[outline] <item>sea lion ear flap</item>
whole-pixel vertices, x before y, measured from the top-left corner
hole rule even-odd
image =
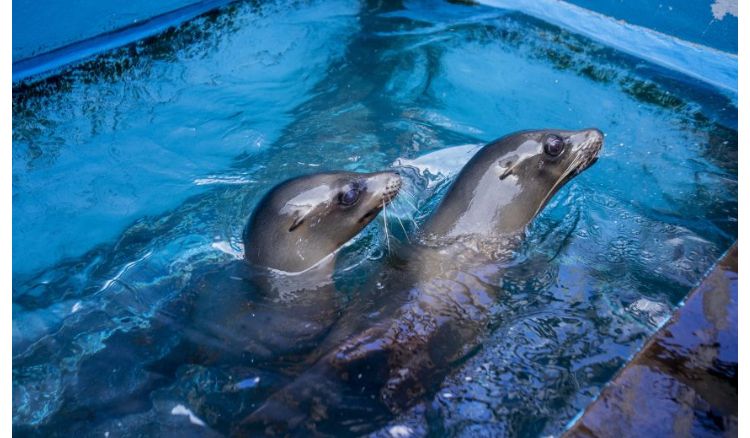
[[[500,173],[499,180],[503,180],[511,174],[512,174],[513,170],[514,164],[511,160],[508,160],[504,162],[502,161],[498,162],[498,166],[500,167]]]
[[[307,216],[313,211],[313,206],[303,205],[302,206],[298,206],[291,212],[292,218],[292,224],[287,231],[291,232],[303,224]]]
[[[501,174],[499,178],[501,181],[503,180],[512,173],[512,167],[508,167],[510,168],[505,169],[505,171]]]
[[[303,215],[300,211],[296,211],[294,214],[294,219],[292,224],[288,230],[289,232],[293,231],[304,223],[305,217],[307,215]]]

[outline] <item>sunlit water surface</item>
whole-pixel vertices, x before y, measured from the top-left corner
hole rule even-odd
[[[386,2],[315,1],[298,4],[235,5],[158,37],[115,52],[39,84],[16,86],[13,100],[13,430],[47,436],[159,433],[225,433],[287,377],[260,367],[185,364],[173,375],[160,377],[146,367],[172,348],[178,333],[150,333],[165,308],[179,301],[193,280],[242,256],[241,233],[244,222],[264,191],[290,176],[329,169],[369,171],[398,166],[407,180],[405,192],[388,212],[389,245],[381,217],[340,253],[336,286],[344,296],[355,296],[362,279],[388,262],[388,250],[407,243],[436,205],[448,184],[478,145],[515,130],[546,127],[570,129],[597,127],[607,134],[600,160],[559,192],[528,230],[528,236],[496,286],[500,292],[482,348],[446,378],[435,396],[386,424],[372,424],[379,435],[534,436],[560,433],[661,324],[737,237],[737,97],[520,13],[481,6]]]

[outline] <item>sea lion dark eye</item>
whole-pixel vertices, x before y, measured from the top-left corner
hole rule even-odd
[[[354,205],[357,201],[359,197],[360,193],[359,189],[353,188],[339,196],[339,203],[345,206],[349,206]]]
[[[547,136],[544,142],[544,149],[545,153],[551,156],[555,157],[561,154],[564,148],[564,140],[559,136],[553,134],[548,136]]]

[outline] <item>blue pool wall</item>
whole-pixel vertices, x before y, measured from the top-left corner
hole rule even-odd
[[[15,0],[13,7],[13,63],[18,62],[103,34],[127,27],[167,13],[191,6],[199,7],[212,2],[208,1],[174,0],[161,0],[157,1],[135,0],[127,2],[87,0],[72,2],[68,0]],[[647,0],[570,0],[569,3],[636,25],[645,27],[687,41],[737,55],[738,37],[737,0],[676,0],[655,2]]]

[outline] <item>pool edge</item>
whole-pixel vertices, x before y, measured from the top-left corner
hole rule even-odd
[[[651,436],[661,427],[675,435],[690,431],[695,421],[702,421],[706,415],[728,436],[737,436],[737,310],[738,244],[735,242],[708,274],[687,296],[684,303],[662,327],[645,343],[643,347],[604,388],[585,410],[574,418],[562,436],[568,438],[607,436]],[[720,360],[720,335],[734,342],[734,351],[729,351],[730,361]],[[730,366],[726,375],[716,374],[716,363]],[[735,311],[733,322],[727,309]],[[692,346],[684,341],[695,341]],[[702,368],[708,361],[711,366]]]

